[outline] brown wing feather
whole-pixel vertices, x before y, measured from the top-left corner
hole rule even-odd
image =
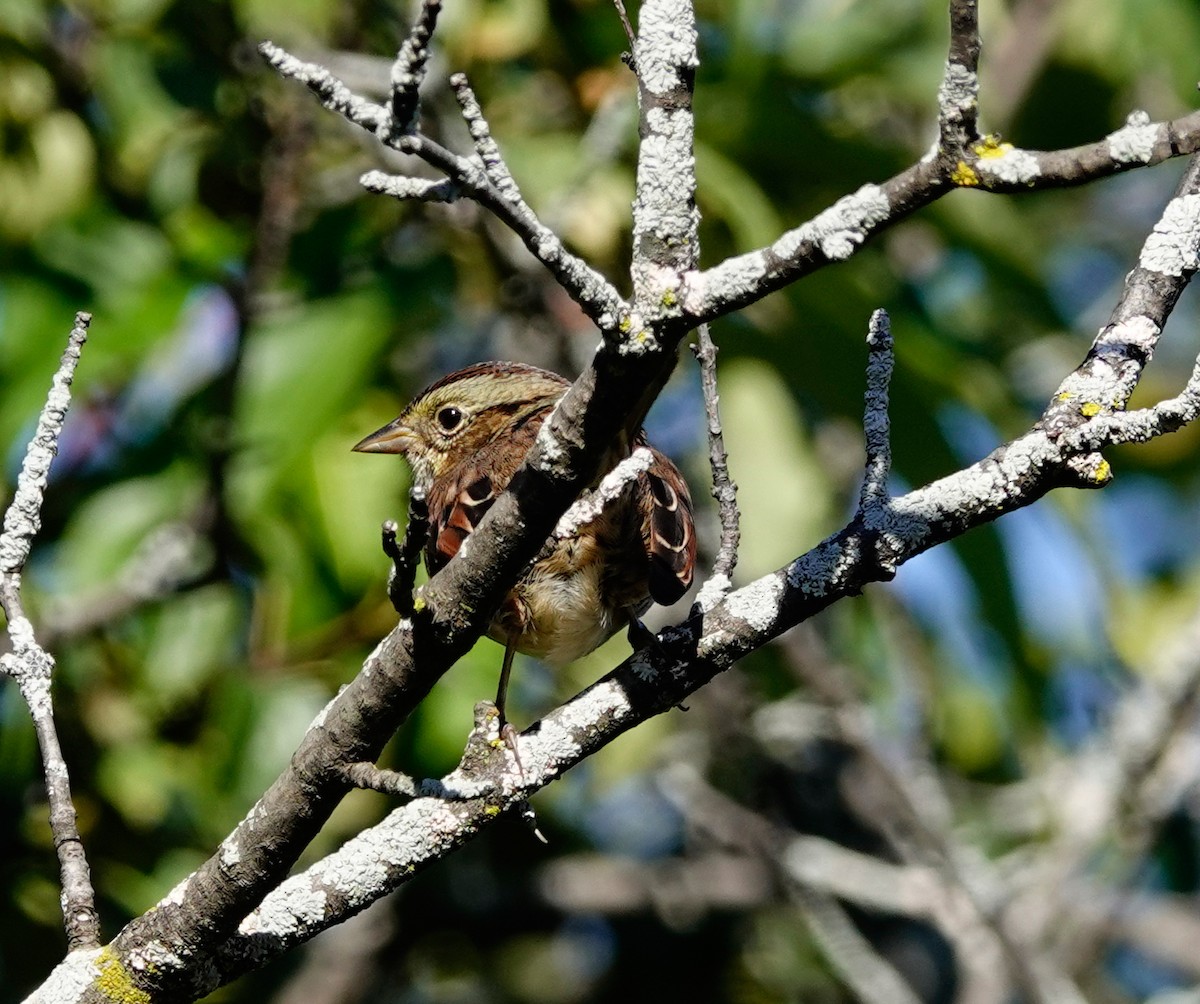
[[[461,472],[460,478],[448,478],[435,483],[430,491],[429,506],[431,523],[430,534],[426,549],[426,564],[431,574],[443,567],[457,552],[468,535],[473,531],[495,500],[498,491],[489,476],[474,467]]]
[[[654,460],[643,477],[647,490],[641,493],[643,512],[643,535],[649,561],[649,587],[651,596],[658,604],[669,605],[679,600],[692,585],[696,551],[692,505],[686,484],[678,469],[662,454],[653,449]]]

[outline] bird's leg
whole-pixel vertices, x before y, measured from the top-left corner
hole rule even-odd
[[[523,770],[517,745],[517,731],[507,720],[505,708],[508,685],[514,657],[516,652],[514,643],[510,640],[506,645],[495,704],[499,713],[501,737],[512,752],[519,772],[523,775]]]

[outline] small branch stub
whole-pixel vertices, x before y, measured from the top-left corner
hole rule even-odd
[[[393,566],[388,578],[388,595],[396,612],[403,617],[410,617],[414,611],[414,585],[421,552],[428,537],[429,529],[428,509],[423,488],[415,485],[410,492],[409,516],[402,545],[397,543],[397,524],[391,520],[385,521],[381,529],[382,546],[385,553],[392,561]]]
[[[890,320],[886,310],[878,309],[871,316],[867,341],[869,354],[867,367],[864,415],[864,430],[867,456],[865,474],[860,494],[859,509],[869,519],[887,504],[888,496],[888,482],[891,467],[889,405],[889,386],[894,364],[893,342],[890,330]]]

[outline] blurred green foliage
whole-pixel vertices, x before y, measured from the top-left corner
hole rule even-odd
[[[429,379],[478,357],[514,357],[573,372],[592,349],[594,332],[533,263],[473,207],[401,206],[358,189],[362,170],[396,165],[259,63],[253,46],[264,37],[328,64],[356,88],[380,93],[408,11],[385,0],[71,0],[0,3],[0,429],[10,484],[76,309],[96,314],[25,590],[37,625],[59,662],[55,699],[107,934],[152,904],[211,851],[283,765],[311,719],[392,624],[377,526],[403,512],[403,465],[347,452]],[[856,256],[716,326],[733,475],[742,483],[745,575],[777,567],[841,524],[857,488],[866,320],[876,306],[890,309],[899,352],[892,401],[897,487],[921,484],[976,458],[1035,418],[1059,377],[1079,360],[1180,171],[1176,163],[1079,190],[1005,199],[959,192],[885,234]],[[1042,746],[1077,743],[1126,679],[1197,605],[1200,496],[1195,429],[1144,448],[1112,451],[1118,482],[1102,495],[1059,497],[961,541],[820,619],[832,657],[855,670],[885,732],[928,737],[945,766],[979,782],[1017,779]],[[738,800],[761,803],[774,775],[744,734],[746,709],[797,686],[784,656],[760,652],[692,708],[646,725],[538,797],[548,851],[508,824],[401,893],[389,949],[370,958],[361,999],[373,1001],[844,1000],[841,990],[788,907],[572,917],[537,896],[537,877],[553,859],[590,848],[658,861],[687,849],[685,830],[654,791],[654,767],[688,743],[721,748],[711,773]],[[929,148],[947,37],[941,0],[707,0],[701,3],[696,152],[705,262],[761,245],[863,183],[886,178]],[[635,94],[619,20],[605,0],[447,0],[424,107],[428,128],[464,147],[444,77],[467,69],[527,200],[623,288],[636,142]],[[1100,138],[1137,106],[1164,120],[1193,105],[1200,10],[1192,0],[984,2],[983,125],[1024,146],[1057,147]],[[56,877],[33,734],[14,687],[2,686],[0,706],[0,1000],[18,1000],[62,955]],[[476,701],[492,693],[500,650],[487,640],[446,677],[394,742],[389,761],[419,776],[454,765]],[[650,428],[689,470],[695,497],[706,502],[701,413],[688,359]],[[519,665],[513,702],[529,721],[624,657],[619,638],[555,680],[530,662]],[[1194,357],[1195,302],[1185,298],[1145,384],[1147,402],[1179,388]],[[313,847],[317,855],[387,811],[380,797],[350,798]],[[214,1001],[255,1001],[302,977],[295,958],[212,996]],[[838,826],[804,801],[794,825],[839,834]],[[946,960],[937,948],[927,1000],[948,999]],[[897,925],[893,939],[929,940]]]

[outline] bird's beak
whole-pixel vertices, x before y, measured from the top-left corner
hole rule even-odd
[[[416,437],[412,430],[397,419],[369,435],[352,447],[352,451],[373,453],[404,454],[416,443]]]

